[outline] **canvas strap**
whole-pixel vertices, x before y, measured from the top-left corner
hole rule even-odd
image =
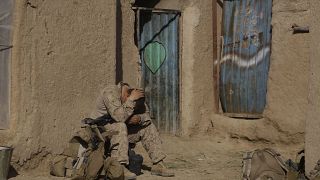
[[[254,153],[256,152],[254,151],[250,152],[247,152],[243,154],[243,180],[250,180],[251,165],[251,161]]]
[[[275,157],[280,166],[286,171],[286,175],[288,172],[288,170],[282,158],[281,159],[281,154],[272,149],[268,148],[265,148],[264,151],[268,153],[274,157]]]

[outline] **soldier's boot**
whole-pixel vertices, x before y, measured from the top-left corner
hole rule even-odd
[[[131,172],[123,165],[124,175],[124,179],[127,180],[135,180],[137,178],[136,174],[135,174]]]
[[[159,163],[153,165],[151,169],[151,173],[152,175],[156,175],[166,177],[172,177],[174,176],[174,172],[169,169],[164,165],[163,161],[162,161],[158,162]]]

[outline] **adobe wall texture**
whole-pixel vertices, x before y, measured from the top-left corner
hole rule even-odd
[[[135,12],[131,9],[132,5],[128,0],[121,0],[121,4],[122,20],[121,22],[122,26],[122,37],[121,41],[122,45],[122,61],[123,79],[124,81],[129,83],[129,84],[137,87],[139,84],[139,77],[140,72],[139,63],[139,56],[138,49],[136,45],[134,40],[135,34]]]
[[[25,164],[28,168],[28,160],[32,159],[37,156],[44,156],[49,153],[60,153],[67,144],[71,136],[80,125],[80,119],[89,115],[99,91],[107,84],[114,84],[115,80],[115,6],[114,1],[97,0],[93,1],[74,0],[70,1],[60,0],[53,1],[49,0],[30,0],[26,1],[16,1],[13,46],[14,44],[11,68],[12,79],[11,86],[11,111],[10,130],[0,131],[0,144],[12,145],[14,149],[13,161],[21,165]]]
[[[310,3],[312,4],[311,9],[311,25],[310,30],[311,34],[310,53],[310,68],[311,70],[309,74],[310,76],[309,97],[308,115],[306,121],[306,136],[305,140],[306,146],[305,148],[306,152],[306,172],[310,172],[311,168],[312,170],[320,158],[320,132],[320,87],[320,63],[319,59],[320,55],[320,48],[319,44],[320,36],[319,37],[320,31],[320,24],[319,20],[320,16],[319,11],[320,6],[320,2],[316,0],[311,0]]]

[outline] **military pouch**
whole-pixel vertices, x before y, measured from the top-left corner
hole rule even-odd
[[[101,171],[104,164],[104,147],[103,143],[100,143],[98,149],[95,150],[91,152],[91,153],[88,157],[88,163],[86,171],[86,177],[89,179],[94,179],[100,174],[99,172]]]
[[[83,147],[88,148],[89,146],[89,144],[91,140],[94,136],[94,135],[90,127],[91,126],[87,126],[83,128],[80,131],[76,132],[76,135],[72,137],[72,139],[68,142],[73,143],[78,143],[82,145]]]
[[[104,144],[103,146],[102,142],[96,150],[89,149],[84,152],[83,156],[79,158],[77,163],[73,171],[73,179],[79,179],[82,177],[86,179],[87,180],[92,180],[97,178],[101,171],[104,164]]]

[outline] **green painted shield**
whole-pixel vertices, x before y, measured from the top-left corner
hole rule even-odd
[[[153,74],[154,74],[159,70],[161,66],[164,62],[166,58],[166,50],[164,46],[160,43],[155,41],[155,42],[150,43],[145,47],[144,52],[144,60],[146,65]]]

